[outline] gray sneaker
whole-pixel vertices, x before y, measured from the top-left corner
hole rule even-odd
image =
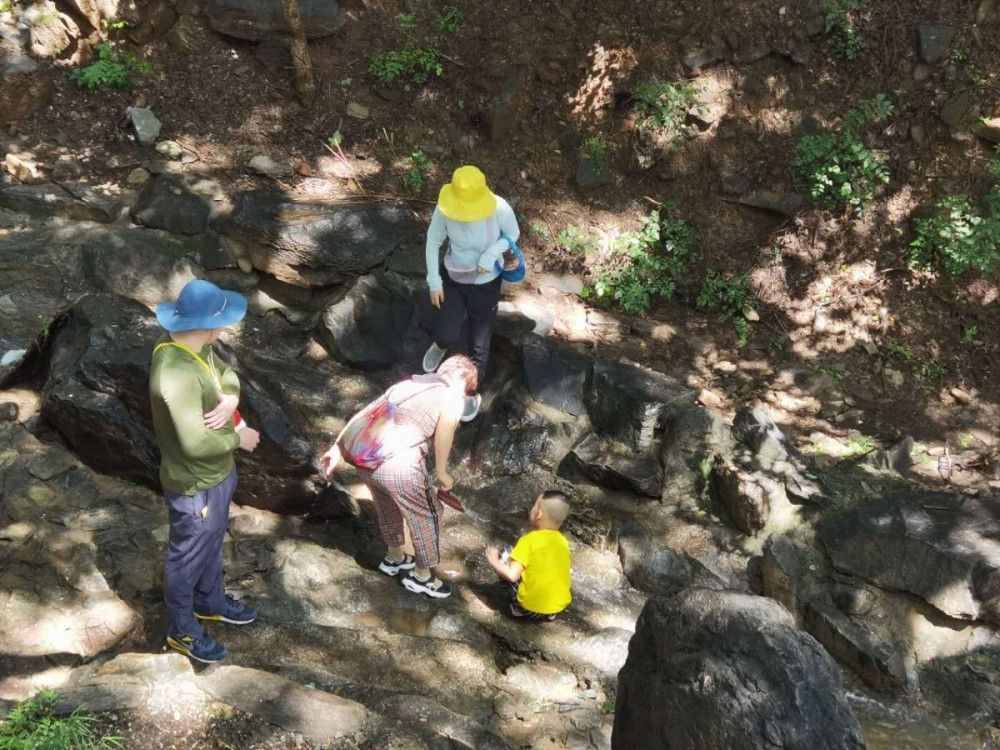
[[[423,357],[422,366],[425,373],[430,373],[435,371],[441,363],[445,355],[447,350],[440,348],[433,342]]]
[[[477,393],[473,395],[465,397],[464,407],[463,412],[460,418],[462,422],[468,422],[472,420],[478,415],[480,408],[482,399],[480,394]]]

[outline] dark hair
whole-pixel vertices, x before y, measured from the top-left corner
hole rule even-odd
[[[542,492],[540,496],[542,500],[556,499],[564,503],[568,506],[571,505],[570,497],[567,494],[560,490],[547,490]]]
[[[475,365],[469,357],[462,355],[455,355],[446,359],[437,370],[438,375],[449,381],[463,381],[465,394],[470,395],[476,392],[478,384],[478,372]]]

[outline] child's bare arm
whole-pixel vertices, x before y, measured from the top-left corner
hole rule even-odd
[[[496,546],[491,546],[486,548],[485,554],[488,561],[495,572],[502,578],[512,583],[518,582],[524,569],[522,564],[512,560],[506,563],[500,559],[500,551]]]

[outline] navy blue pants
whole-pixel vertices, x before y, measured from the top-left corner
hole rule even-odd
[[[222,580],[223,560],[222,548],[229,517],[230,502],[237,484],[237,475],[235,467],[228,477],[218,485],[190,496],[164,492],[168,507],[170,528],[164,575],[165,598],[171,621],[170,635],[200,638],[203,634],[203,629],[193,613],[212,615],[225,613],[226,601]]]
[[[463,325],[468,317],[468,354],[477,368],[480,385],[483,381],[489,357],[493,327],[496,319],[501,290],[502,280],[499,276],[486,284],[460,284],[450,278],[446,270],[442,267],[444,298],[438,317],[434,337],[436,346],[447,350],[459,342]]]

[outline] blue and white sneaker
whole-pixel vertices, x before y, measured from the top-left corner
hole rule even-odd
[[[207,635],[197,639],[190,636],[184,636],[168,635],[166,640],[167,646],[199,662],[208,664],[220,662],[229,655],[228,649]]]
[[[200,620],[211,621],[215,621],[239,625],[243,625],[251,623],[257,618],[257,613],[255,609],[238,601],[227,595],[225,613],[208,615],[195,612],[195,617]]]
[[[404,553],[403,561],[398,561],[387,554],[379,564],[378,569],[385,574],[391,576],[395,576],[401,571],[407,571],[412,570],[415,566],[415,560],[413,556]]]

